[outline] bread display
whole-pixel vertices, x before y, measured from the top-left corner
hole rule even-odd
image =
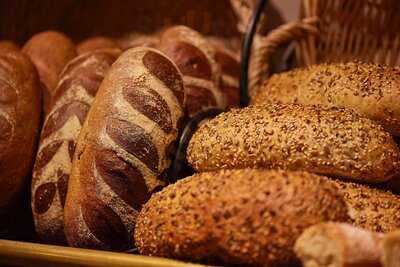
[[[77,52],[79,55],[92,51],[100,49],[120,49],[120,48],[117,42],[110,38],[102,36],[94,36],[96,37],[91,37],[80,42],[76,47]]]
[[[316,106],[303,106],[291,104],[272,104],[274,105],[255,106],[239,110],[234,110],[224,113],[202,125],[193,136],[189,144],[187,155],[188,161],[197,171],[207,171],[221,169],[254,167],[259,168],[273,168],[295,170],[304,170],[320,174],[352,180],[375,183],[399,178],[400,171],[399,167],[400,151],[390,135],[384,131],[381,127],[370,120],[361,117],[352,111],[338,108],[327,108]]]
[[[347,205],[352,222],[356,226],[375,232],[383,232],[385,233],[393,231],[400,228],[400,196],[394,194],[389,191],[374,188],[364,185],[353,183],[343,182],[338,180],[334,182],[339,189],[339,190],[343,195]]]
[[[53,105],[44,123],[32,180],[32,209],[35,222],[36,232],[43,241],[50,243],[62,244],[66,242],[64,232],[63,209],[67,192],[68,181],[70,174],[72,161],[77,139],[89,108],[106,73],[119,54],[119,50],[112,50],[108,49],[89,52],[77,57],[67,64],[60,76],[60,82],[55,92]]]
[[[1,186],[0,193],[0,214],[6,213],[11,209],[15,207],[15,203],[20,197],[21,190],[28,184],[29,176],[33,162],[39,130],[39,126],[41,103],[39,81],[37,73],[32,63],[28,58],[18,51],[10,51],[6,52],[0,52],[0,130],[1,134],[0,141],[0,182]]]
[[[327,222],[315,225],[305,230],[297,240],[294,247],[297,256],[301,259],[303,267],[345,267],[362,266],[381,267],[381,260],[383,253],[381,243],[383,235],[352,226],[348,224]]]
[[[65,232],[69,245],[77,247],[117,250],[124,250],[133,247],[133,230],[137,214],[141,207],[149,198],[152,192],[165,185],[164,177],[169,166],[183,116],[184,91],[182,77],[175,64],[157,50],[146,48],[138,48],[125,51],[115,62],[102,82],[79,136],[72,167],[64,212]]]
[[[308,105],[319,104],[330,107],[341,107],[353,109],[363,115],[378,122],[388,131],[394,135],[400,135],[400,75],[396,74],[392,68],[381,65],[357,62],[353,63],[342,63],[313,65],[307,68],[294,70],[279,74],[273,75],[252,98],[252,104],[258,105],[269,102],[294,103]]]
[[[185,26],[175,26],[167,29],[161,34],[161,40],[158,48],[166,54],[178,67],[184,77],[185,91],[187,95],[187,100],[186,109],[190,118],[201,111],[213,107],[226,108],[226,98],[220,87],[221,71],[219,66],[216,61],[216,51],[213,45],[199,33]]]
[[[2,41],[0,41],[0,53],[2,53],[10,51],[19,51],[19,46],[13,42],[12,41],[4,40]]]
[[[76,56],[76,51],[75,46],[71,39],[66,36],[62,33],[54,31],[46,31],[37,34],[30,38],[25,44],[22,49],[25,54],[29,56],[38,71],[43,91],[44,110],[46,114],[50,108],[50,103],[58,82],[59,80],[59,75],[66,64]]]
[[[214,264],[232,264],[251,266],[297,266],[293,248],[296,238],[309,226],[326,221],[335,221],[344,222],[348,220],[345,204],[336,187],[323,178],[309,173],[268,170],[225,170],[214,172],[197,174],[179,181],[156,194],[146,203],[138,216],[135,233],[135,241],[140,253],[145,255],[167,257],[195,261],[210,262]]]

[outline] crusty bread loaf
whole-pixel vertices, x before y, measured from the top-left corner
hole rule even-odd
[[[0,130],[1,134],[0,141],[0,182],[1,186],[0,191],[0,213],[5,213],[8,209],[16,206],[13,202],[18,198],[23,187],[27,186],[28,180],[34,157],[39,129],[40,114],[41,104],[38,74],[30,60],[19,51],[9,51],[4,53],[0,52]]]
[[[400,267],[400,229],[396,231],[389,233],[383,236],[381,244],[382,246],[382,255],[381,257],[382,267]]]
[[[220,87],[221,71],[216,61],[216,50],[201,34],[185,26],[174,26],[165,30],[161,35],[161,40],[158,48],[171,58],[178,67],[184,76],[185,91],[187,95],[187,100],[186,109],[190,118],[199,112],[208,108],[213,107],[226,108],[226,98],[222,92]]]
[[[374,188],[364,185],[336,180],[335,183],[343,195],[349,210],[349,215],[351,218],[354,225],[360,227],[376,232],[385,232],[383,233],[394,231],[400,227],[400,196],[395,195],[389,191]]]
[[[96,37],[91,37],[84,40],[78,44],[77,44],[76,48],[78,55],[79,55],[92,51],[100,49],[120,49],[120,48],[117,42],[110,38],[102,36],[94,36]]]
[[[239,110],[232,110],[220,115],[201,126],[194,135],[189,144],[187,157],[190,164],[199,171],[206,171],[219,169],[252,167],[302,170],[341,178],[373,183],[385,181],[395,177],[399,178],[400,151],[389,134],[384,131],[381,127],[370,120],[359,116],[352,111],[336,108],[327,108],[316,106],[303,106],[291,104],[272,104],[274,105],[255,106]]]
[[[314,65],[304,69],[299,69],[279,74],[274,75],[264,84],[256,95],[252,97],[252,104],[261,104],[269,102],[292,103],[304,104],[309,105],[319,104],[331,107],[333,106],[353,109],[363,115],[380,123],[388,131],[395,135],[400,135],[400,75],[396,74],[391,67],[379,65],[356,62],[354,63],[341,63]]]
[[[58,83],[59,79],[59,75],[66,64],[76,56],[76,51],[75,46],[71,39],[70,39],[62,33],[54,31],[46,31],[37,34],[30,38],[23,47],[22,51],[29,56],[38,71],[41,83],[42,83],[44,112],[47,113],[50,108],[51,99]]]
[[[62,244],[66,242],[64,234],[63,209],[65,202],[69,177],[71,170],[71,163],[79,133],[98,88],[106,73],[119,54],[119,50],[104,49],[89,52],[77,57],[67,64],[60,76],[60,81],[55,93],[53,105],[44,123],[32,180],[32,208],[36,231],[43,242]]]
[[[176,183],[155,194],[144,206],[138,217],[135,232],[135,241],[140,253],[146,255],[176,258],[195,261],[212,261],[217,264],[237,264],[241,266],[297,266],[293,248],[296,238],[309,226],[326,221],[346,222],[348,218],[345,203],[334,185],[325,179],[316,175],[302,172],[275,171],[246,169],[244,170],[224,170],[216,172],[195,174]]]
[[[297,240],[294,247],[297,257],[301,259],[303,267],[355,267],[359,266],[366,267],[382,267],[381,260],[383,253],[381,245],[382,234],[372,232],[343,223],[337,223],[329,222],[315,225],[305,230]]]
[[[4,40],[2,41],[0,41],[0,53],[2,53],[10,51],[17,51],[19,50],[19,46],[13,42],[12,41]]]
[[[73,161],[64,213],[65,231],[68,242],[71,246],[115,250],[124,250],[133,246],[133,231],[137,213],[153,191],[166,184],[163,179],[170,164],[175,142],[178,136],[178,129],[183,118],[184,89],[182,77],[176,66],[166,57],[155,49],[139,48],[125,51],[112,66],[101,85],[80,133]]]

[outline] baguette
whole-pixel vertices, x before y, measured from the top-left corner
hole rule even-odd
[[[37,34],[30,38],[23,47],[22,50],[25,54],[29,56],[38,71],[41,83],[42,83],[44,112],[47,113],[50,108],[51,99],[53,95],[59,80],[59,75],[66,64],[76,56],[76,51],[75,46],[71,39],[59,32],[53,31],[46,31]]]
[[[174,146],[183,117],[184,93],[182,76],[175,65],[166,57],[155,49],[139,48],[125,51],[112,66],[101,85],[80,133],[74,157],[64,212],[65,232],[69,245],[76,247],[92,248],[108,250],[126,250],[133,246],[133,233],[136,217],[141,207],[149,198],[152,192],[165,185],[165,176],[171,162]]]
[[[12,41],[4,40],[2,41],[0,41],[0,53],[4,53],[10,51],[19,51],[19,46],[13,42]]]
[[[23,188],[27,185],[30,172],[34,157],[39,129],[41,95],[40,95],[38,75],[31,61],[19,51],[10,51],[6,52],[0,52],[0,128],[1,132],[0,143],[0,182],[1,186],[0,193],[0,214],[6,213],[18,205],[17,202]]]
[[[171,58],[173,62],[177,64],[178,67],[184,76],[185,91],[187,95],[187,103],[186,107],[189,117],[192,117],[203,110],[213,107],[218,107],[224,109],[226,106],[226,98],[220,89],[221,71],[216,61],[216,52],[214,47],[199,33],[185,26],[174,26],[165,30],[161,35],[161,40],[158,48]]]
[[[304,106],[289,104],[273,104],[275,105],[256,106],[224,113],[206,123],[199,128],[190,141],[187,154],[188,161],[197,171],[207,171],[221,169],[254,167],[259,168],[276,168],[294,170],[303,170],[315,173],[351,180],[373,183],[383,182],[392,179],[398,179],[400,174],[400,151],[390,135],[384,131],[381,127],[370,120],[359,116],[352,111],[336,108],[327,108],[316,106]]]
[[[69,176],[71,171],[71,163],[78,135],[99,86],[106,73],[119,54],[120,50],[111,50],[97,50],[77,57],[67,64],[60,76],[60,81],[54,96],[54,102],[44,124],[32,179],[32,208],[36,231],[40,238],[47,243],[62,244],[66,243],[64,232],[63,212]]]
[[[309,226],[326,221],[346,222],[348,218],[344,201],[334,185],[323,178],[316,175],[303,172],[246,169],[244,170],[224,170],[216,172],[195,174],[176,183],[153,195],[143,208],[138,216],[135,233],[136,244],[141,254],[204,262],[221,265],[229,264],[241,266],[298,266],[293,249],[296,238]]]
[[[76,48],[78,55],[79,55],[96,50],[101,49],[120,49],[119,44],[118,46],[117,42],[110,38],[101,36],[95,36],[97,37],[92,37],[85,40],[79,43]]]
[[[307,105],[313,105],[318,104],[330,107],[341,107],[353,109],[362,115],[376,121],[392,134],[398,136],[400,135],[400,75],[394,71],[392,67],[356,62],[354,63],[341,63],[314,65],[304,69],[299,69],[279,74],[273,75],[256,94],[252,98],[252,104],[258,105],[269,102],[290,103],[295,103]]]

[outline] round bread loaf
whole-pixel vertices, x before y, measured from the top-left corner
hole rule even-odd
[[[297,237],[308,227],[317,223],[327,221],[348,221],[347,210],[342,197],[332,183],[322,177],[304,172],[295,172],[268,170],[245,169],[243,170],[224,170],[215,172],[196,174],[178,182],[153,195],[151,199],[145,204],[138,217],[135,232],[136,244],[141,254],[223,264],[234,264],[250,266],[298,266],[293,250],[293,246]]]
[[[330,107],[334,106],[353,109],[363,115],[380,123],[387,130],[394,135],[400,135],[400,75],[396,74],[393,68],[380,65],[357,62],[353,63],[341,63],[314,65],[304,69],[299,69],[279,74],[273,75],[259,90],[252,99],[252,104],[263,104],[268,102],[295,103],[309,105],[313,105],[318,104]]]
[[[272,104],[274,105],[256,106],[224,113],[202,125],[194,135],[189,144],[187,157],[190,164],[199,171],[207,171],[219,169],[244,168],[248,167],[302,170],[325,175],[360,181],[375,183],[399,178],[400,171],[399,167],[400,151],[390,135],[384,131],[382,127],[370,120],[361,117],[352,111],[338,108],[327,108],[316,106],[303,106],[292,104]]]
[[[389,191],[369,187],[369,186],[354,183],[344,182],[338,180],[334,182],[339,189],[339,190],[343,195],[349,211],[349,215],[354,225],[375,232],[390,232],[400,228],[400,196],[394,194]]]

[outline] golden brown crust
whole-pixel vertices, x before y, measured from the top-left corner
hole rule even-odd
[[[6,212],[7,208],[11,208],[15,206],[13,202],[17,198],[28,181],[27,179],[33,162],[36,144],[39,131],[40,109],[41,98],[40,93],[38,75],[33,65],[28,58],[18,51],[10,51],[5,53],[0,53],[0,130],[1,134],[0,141],[0,182],[1,186],[0,201],[0,213]]]
[[[199,171],[206,171],[220,169],[256,167],[301,170],[348,179],[374,183],[388,180],[392,178],[399,178],[400,151],[390,135],[384,131],[381,127],[370,120],[359,116],[352,111],[336,108],[326,108],[315,106],[304,106],[289,104],[272,104],[274,105],[254,106],[239,110],[232,110],[220,115],[201,126],[194,135],[189,144],[187,157],[190,164]]]
[[[182,77],[176,66],[166,57],[155,49],[139,48],[125,51],[112,66],[101,85],[80,133],[75,153],[64,212],[65,230],[68,243],[72,246],[101,249],[120,250],[127,249],[133,245],[133,229],[138,211],[148,199],[153,191],[165,185],[163,177],[171,162],[171,157],[183,115],[184,92]]]
[[[120,50],[103,49],[90,52],[77,57],[69,62],[60,76],[60,81],[53,99],[53,105],[44,123],[32,178],[32,210],[34,218],[36,231],[42,241],[49,243],[62,244],[66,243],[64,232],[63,209],[67,191],[68,181],[71,170],[72,159],[79,133],[98,88],[107,71],[120,53]]]
[[[400,196],[395,195],[389,191],[374,188],[364,185],[353,183],[343,182],[338,180],[334,182],[344,196],[349,211],[349,215],[351,218],[354,225],[375,232],[382,232],[386,233],[400,228]]]
[[[50,107],[51,98],[59,80],[59,75],[66,64],[76,56],[76,51],[75,46],[71,39],[70,39],[62,33],[54,31],[46,31],[37,34],[30,38],[25,44],[22,49],[25,54],[29,56],[36,68],[37,68],[42,85],[44,101],[44,109],[46,113]]]
[[[5,40],[1,41],[0,42],[0,53],[2,53],[10,51],[19,51],[19,49],[20,49],[18,45],[11,41]]]
[[[305,69],[299,69],[272,76],[252,99],[252,104],[261,104],[269,102],[292,103],[311,105],[319,104],[331,107],[333,106],[353,109],[363,115],[378,122],[388,131],[395,135],[400,135],[400,75],[396,74],[393,68],[380,65],[356,62],[354,63],[344,63],[313,65]]]
[[[255,266],[284,266],[294,266],[296,262],[293,250],[294,242],[304,229],[319,222],[330,221],[339,221],[344,222],[348,220],[346,205],[336,187],[320,176],[302,172],[275,171],[244,169],[246,170],[225,170],[214,172],[197,174],[182,180],[153,195],[151,199],[145,204],[137,219],[135,234],[136,244],[141,254],[200,261],[215,261],[219,263]]]
[[[117,42],[110,38],[102,36],[98,36],[94,37],[91,37],[77,44],[76,48],[78,55],[79,55],[96,50],[101,49],[120,49],[119,44],[118,46]]]

